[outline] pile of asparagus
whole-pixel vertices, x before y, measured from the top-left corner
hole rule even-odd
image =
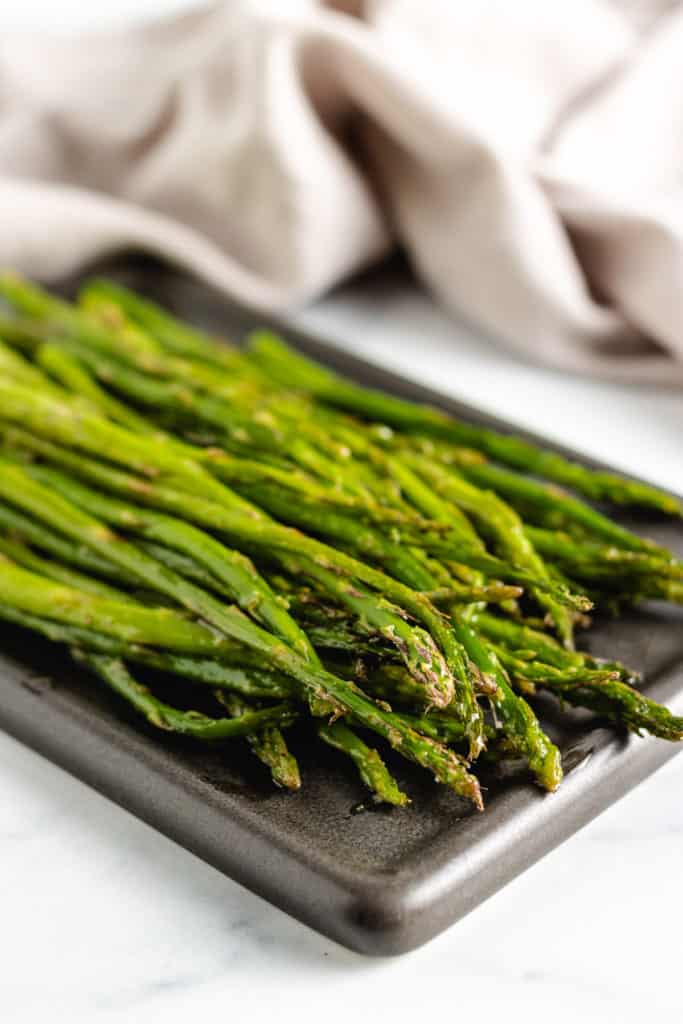
[[[351,758],[375,800],[401,806],[409,800],[372,744],[386,743],[481,809],[477,761],[521,761],[541,786],[554,791],[563,777],[559,751],[544,732],[532,707],[536,690],[548,691],[568,705],[585,707],[634,732],[680,741],[683,721],[639,692],[629,668],[576,651],[573,636],[593,606],[615,609],[653,598],[683,603],[683,563],[666,550],[620,526],[582,499],[644,507],[681,517],[679,502],[649,486],[585,468],[520,440],[455,420],[441,412],[360,387],[301,356],[269,332],[255,332],[244,350],[220,342],[125,289],[105,281],[91,281],[72,305],[9,273],[0,280],[0,618],[60,643],[154,726],[209,742],[242,736],[281,788],[298,789],[300,773],[284,734],[293,721],[306,719],[317,737]],[[171,676],[182,680],[172,704],[167,700]]]

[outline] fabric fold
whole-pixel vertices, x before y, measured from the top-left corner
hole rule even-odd
[[[561,368],[636,380],[683,383],[683,67],[683,10],[669,0],[577,0],[569,6],[544,0],[491,0],[454,4],[448,0],[371,0],[352,2],[234,0],[114,33],[65,38],[5,35],[0,48],[0,263],[50,281],[107,254],[134,247],[171,260],[253,308],[282,312],[301,305],[401,246],[424,282],[446,307],[530,357]]]

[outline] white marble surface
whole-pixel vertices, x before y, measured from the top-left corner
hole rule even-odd
[[[600,1024],[681,1021],[681,865],[683,861],[683,757],[678,759],[459,924],[420,951],[396,961],[368,961],[338,948],[261,901],[5,735],[0,734],[0,1019],[11,1024],[103,1024],[107,1022],[270,1021],[372,1020],[390,1013],[393,1021],[414,1021],[417,1016],[473,1022]],[[680,395],[584,381],[523,365],[440,316],[428,300],[387,282],[380,287],[357,287],[326,301],[302,319],[339,343],[457,396],[461,396],[683,492],[683,401]],[[0,3],[0,28],[68,28],[189,6],[189,0],[102,0],[90,6],[79,0],[25,0],[20,4]]]
[[[0,1017],[12,1024],[139,1022],[233,1019],[317,1021],[328,1015],[367,1020],[391,1009],[394,1021],[414,1021],[416,1013],[453,1014],[460,1020],[602,1024],[681,1019],[681,865],[683,861],[683,757],[678,759],[459,924],[421,950],[398,960],[368,961],[339,948],[283,915],[8,737],[0,734]],[[302,320],[341,343],[457,395],[465,396],[683,491],[681,448],[683,405],[678,395],[613,387],[523,366],[458,328],[405,285],[384,281],[347,290],[306,314]]]

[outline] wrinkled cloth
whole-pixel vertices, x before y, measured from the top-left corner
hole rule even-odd
[[[51,281],[103,256],[133,247],[167,258],[253,308],[282,312],[310,301],[401,245],[422,281],[452,311],[534,359],[564,368],[641,381],[683,384],[683,6],[663,0],[514,0],[366,0],[252,2],[232,0],[154,23],[74,39],[6,34],[0,41],[0,264]]]

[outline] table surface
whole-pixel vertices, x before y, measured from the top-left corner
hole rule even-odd
[[[345,1020],[370,1017],[390,1004],[395,1021],[409,1021],[420,1010],[457,1012],[458,1019],[515,1022],[634,1022],[650,1012],[662,1021],[680,1020],[680,868],[683,858],[683,758],[679,758],[448,932],[417,952],[396,960],[372,961],[343,950],[279,912],[12,739],[0,734],[0,870],[3,920],[0,936],[2,1015],[13,1024],[29,1022],[178,1022],[249,1010],[250,1020],[319,1020],[322,1013],[343,1006]],[[585,380],[524,364],[442,314],[405,279],[392,273],[378,275],[339,292],[297,318],[298,322],[350,350],[668,486],[683,492],[683,403],[679,394]]]

